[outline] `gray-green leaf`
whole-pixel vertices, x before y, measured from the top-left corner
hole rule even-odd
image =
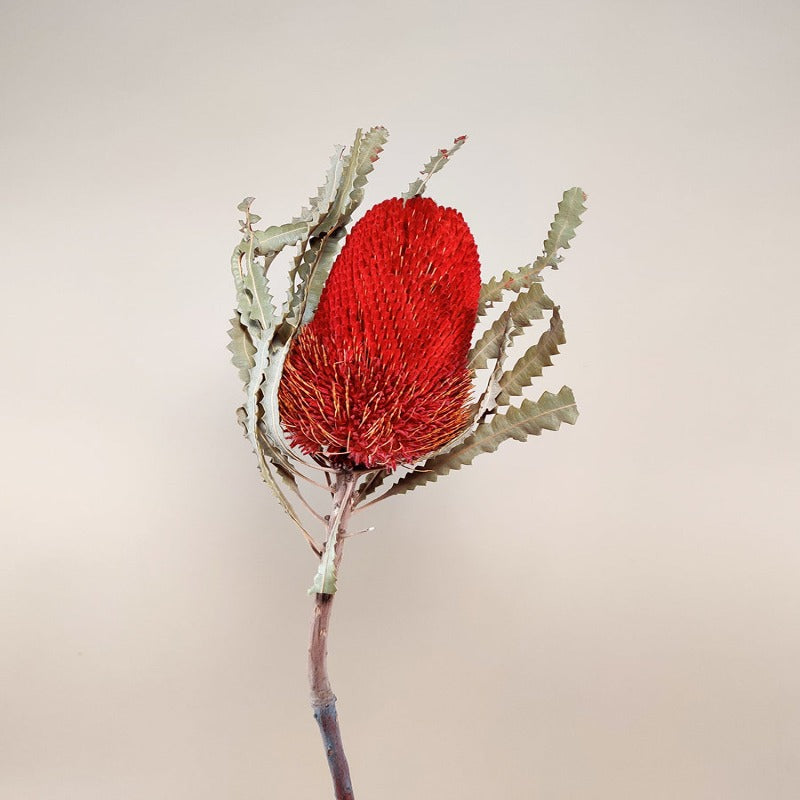
[[[497,405],[509,405],[511,396],[520,396],[523,389],[531,384],[533,378],[540,377],[544,368],[552,365],[551,357],[559,353],[558,347],[566,342],[563,323],[559,313],[559,306],[554,306],[549,329],[542,334],[537,343],[528,349],[518,360],[512,369],[502,374],[499,384],[501,390],[497,397]]]
[[[432,175],[441,170],[448,161],[463,145],[468,138],[464,135],[454,139],[453,145],[448,149],[443,148],[436,151],[423,168],[420,173],[422,177],[415,180],[410,184],[407,190],[402,196],[405,199],[410,199],[417,196],[421,196],[424,192],[427,184]]]
[[[388,131],[381,127],[373,127],[364,134],[358,129],[353,145],[342,161],[342,176],[337,185],[335,195],[325,215],[311,232],[310,247],[296,258],[287,306],[286,323],[294,330],[310,321],[315,311],[332,265],[339,251],[342,239],[353,214],[362,200],[367,179],[388,138]],[[289,331],[283,331],[282,338],[286,339],[291,335]]]
[[[558,265],[564,258],[558,255],[559,250],[571,248],[569,242],[573,239],[576,233],[575,229],[581,224],[581,215],[586,209],[584,202],[587,196],[580,187],[574,187],[564,192],[562,200],[558,205],[558,211],[549,230],[547,239],[543,242],[543,253],[534,263],[534,269],[538,268],[539,272],[547,266],[558,270]]]
[[[236,311],[234,317],[230,320],[231,324],[228,334],[231,340],[226,348],[232,353],[232,362],[237,369],[244,385],[248,383],[250,370],[254,364],[254,356],[256,349],[252,342],[247,328],[242,324],[240,312]]]
[[[535,319],[542,319],[544,310],[553,308],[553,302],[545,293],[540,283],[534,283],[526,290],[522,292],[484,333],[469,353],[469,366],[474,369],[481,369],[487,366],[488,361],[495,359],[499,355],[509,318],[513,323],[513,327],[510,332],[511,337],[517,336]]]
[[[307,222],[301,220],[278,226],[270,226],[265,231],[253,231],[256,255],[266,255],[280,252],[284,247],[294,245],[304,237],[308,232],[309,227]]]
[[[575,230],[581,223],[581,215],[586,209],[585,203],[586,195],[578,186],[565,191],[543,246],[543,252],[534,262],[511,271],[505,271],[500,278],[492,278],[481,287],[478,310],[479,316],[485,314],[486,310],[501,300],[505,291],[517,292],[530,287],[533,283],[542,281],[540,274],[548,265],[556,270],[563,257],[558,254],[561,249],[569,249],[569,242],[575,237]]]
[[[578,415],[577,407],[571,390],[565,386],[556,395],[546,391],[536,403],[525,399],[519,407],[510,407],[507,413],[494,416],[490,422],[480,425],[470,437],[460,445],[447,453],[428,460],[394,484],[380,499],[407,492],[472,463],[475,457],[483,453],[494,452],[502,442],[510,438],[523,442],[529,435],[540,435],[543,430],[557,430],[562,423],[574,424]]]

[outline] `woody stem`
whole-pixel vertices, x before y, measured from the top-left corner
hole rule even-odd
[[[320,729],[334,787],[336,800],[355,800],[347,761],[343,747],[336,708],[336,698],[332,690],[327,670],[327,642],[334,594],[316,593],[313,613],[308,666],[312,708]],[[333,491],[333,510],[328,520],[326,547],[331,546],[335,539],[334,559],[335,569],[338,574],[347,523],[352,509],[353,494],[358,477],[348,472],[341,472],[336,475]]]

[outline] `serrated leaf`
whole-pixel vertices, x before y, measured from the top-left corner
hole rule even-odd
[[[543,333],[537,343],[526,351],[518,360],[512,369],[503,373],[498,384],[501,390],[497,396],[497,405],[508,405],[512,396],[520,396],[523,389],[531,384],[533,378],[540,377],[544,368],[552,365],[551,357],[559,353],[558,346],[566,343],[563,324],[559,312],[559,306],[554,306],[549,329]]]
[[[363,135],[361,128],[357,132],[354,142],[345,160],[343,176],[330,209],[315,231],[315,235],[335,230],[348,223],[352,214],[363,199],[367,176],[374,168],[374,163],[378,158],[388,138],[388,130],[379,126],[372,128]]]
[[[364,198],[364,189],[368,180],[367,176],[374,170],[374,165],[388,140],[389,133],[383,126],[376,126],[367,131],[360,144],[352,190],[350,192],[348,205],[345,209],[344,217],[348,220]]]
[[[541,276],[531,263],[512,271],[506,270],[500,278],[492,278],[482,285],[479,297],[478,312],[479,316],[485,315],[488,309],[503,298],[504,292],[509,291],[518,293],[524,289],[530,288],[534,283],[539,283],[543,280]]]
[[[479,454],[496,451],[502,442],[510,438],[523,442],[529,435],[540,435],[543,430],[557,430],[562,423],[574,424],[578,415],[577,407],[571,390],[565,386],[556,395],[546,391],[536,403],[526,399],[519,407],[510,407],[507,413],[494,416],[491,421],[480,425],[472,435],[458,447],[443,455],[430,459],[402,478],[385,492],[380,499],[410,491],[429,482],[435,482],[439,477],[470,464]]]
[[[516,327],[513,316],[509,314],[504,328],[496,360],[485,389],[477,404],[474,416],[473,430],[485,417],[493,412],[498,405],[497,398],[501,392],[500,381],[508,350],[511,345]],[[448,446],[448,450],[454,448]]]
[[[264,378],[270,359],[270,343],[265,337],[256,342],[256,349],[253,355],[253,364],[248,373],[248,382],[246,388],[246,401],[244,406],[246,431],[247,437],[256,452],[260,452],[257,433],[259,417],[259,399]]]
[[[248,270],[243,277],[243,283],[250,300],[250,304],[247,310],[249,319],[258,322],[261,330],[260,338],[269,338],[277,323],[276,309],[273,304],[267,281],[265,269],[253,258],[249,258]],[[240,308],[240,312],[244,317],[244,310]]]
[[[561,201],[558,205],[558,211],[549,230],[547,239],[543,242],[543,253],[532,266],[540,271],[547,266],[558,270],[558,264],[562,259],[557,255],[559,250],[571,248],[569,242],[575,237],[575,230],[581,223],[581,215],[586,209],[584,202],[588,196],[578,186],[565,191]]]
[[[241,322],[248,330],[252,339],[270,338],[277,322],[276,311],[273,305],[266,277],[265,266],[259,263],[254,256],[252,240],[244,239],[234,250],[231,259],[231,268],[236,289],[237,307]]]
[[[313,231],[310,248],[295,260],[295,270],[287,305],[286,324],[294,329],[310,321],[314,314],[331,267],[339,251],[342,239],[353,214],[362,200],[367,179],[388,138],[388,131],[381,127],[373,127],[365,135],[358,129],[353,145],[342,161],[342,176],[329,210]],[[282,335],[285,340],[291,333],[285,330]]]
[[[231,270],[235,286],[237,305],[237,313],[242,324],[249,330],[253,324],[250,319],[249,314],[251,303],[251,299],[245,290],[244,281],[244,270],[241,263],[246,254],[247,244],[244,240],[235,247],[231,256]],[[255,326],[257,331],[259,326]]]
[[[453,145],[448,149],[443,148],[436,151],[423,168],[420,173],[422,177],[411,182],[406,192],[401,195],[405,199],[410,199],[417,196],[421,196],[424,192],[427,184],[432,175],[441,170],[449,160],[463,145],[466,141],[467,137],[463,135],[454,139]]]
[[[499,354],[509,320],[514,324],[509,335],[513,337],[517,336],[535,319],[542,319],[544,310],[553,308],[552,300],[547,296],[539,283],[534,283],[526,290],[522,292],[484,333],[469,353],[468,362],[471,369],[481,369],[486,367],[489,361],[495,359]]]
[[[245,405],[237,409],[237,420],[242,426],[258,458],[259,470],[264,481],[270,488],[284,510],[299,529],[313,550],[319,555],[320,551],[319,547],[305,528],[292,505],[272,475],[269,463],[289,486],[300,496],[299,488],[285,458],[275,448],[264,432],[265,427],[259,398],[267,386],[266,376],[274,375],[275,369],[269,342],[265,339],[260,339],[253,355],[253,363],[248,372]]]
[[[278,454],[283,457],[284,462],[293,457],[280,422],[278,395],[279,386],[284,364],[289,348],[289,344],[278,344],[273,342],[270,353],[270,360],[265,370],[263,383],[261,387],[260,418],[264,424],[265,434]]]
[[[308,223],[304,221],[296,221],[279,226],[271,226],[263,231],[253,231],[255,251],[256,255],[262,255],[275,254],[281,251],[284,247],[294,245],[308,233],[309,227]]]
[[[557,269],[562,259],[557,253],[562,249],[569,249],[569,242],[575,237],[575,230],[581,223],[581,215],[586,209],[585,203],[586,195],[581,188],[574,187],[564,192],[556,214],[543,245],[543,253],[533,262],[511,271],[505,271],[500,278],[492,278],[481,286],[477,315],[481,316],[496,303],[501,301],[505,291],[519,292],[542,280],[540,273],[548,266]]]
[[[323,183],[317,190],[317,194],[309,199],[309,208],[303,208],[299,217],[293,219],[292,222],[303,222],[308,224],[308,233],[305,241],[312,236],[319,225],[320,221],[329,211],[342,180],[345,161],[345,145],[336,145]],[[290,287],[294,282],[294,274],[304,251],[304,242],[301,242],[300,252],[290,275]]]
[[[307,324],[314,316],[326,282],[333,264],[342,246],[342,242],[340,238],[327,237],[320,240],[309,252],[310,259],[314,262],[309,268],[309,276],[307,280],[305,303],[303,307],[303,315],[300,321],[301,326]]]
[[[246,214],[254,201],[256,197],[248,196],[243,199],[237,206],[237,210],[238,210]]]
[[[495,358],[495,364],[489,376],[486,386],[479,399],[473,406],[471,410],[471,423],[457,436],[434,453],[429,454],[425,460],[450,452],[471,436],[478,427],[482,423],[497,409],[497,398],[501,391],[499,383],[508,350],[512,343],[512,339],[518,332],[510,315],[509,315],[501,332],[501,338]]]
[[[228,334],[231,340],[226,348],[232,353],[232,362],[239,372],[240,377],[246,387],[249,380],[249,372],[254,364],[254,356],[256,349],[252,342],[247,328],[242,324],[240,312],[236,311],[234,317],[230,320],[231,324]]]
[[[298,251],[294,258],[294,263],[289,272],[289,288],[284,306],[284,318],[291,316],[290,311],[297,308],[300,302],[302,281],[308,276],[310,260],[315,257],[308,248],[308,241],[315,235],[321,219],[328,213],[342,181],[345,161],[345,146],[337,145],[331,158],[323,185],[319,187],[316,196],[309,199],[309,209],[303,209],[299,218],[293,221],[303,221],[308,223],[308,232],[305,238],[298,243]],[[319,244],[321,238],[317,237],[314,243]],[[300,282],[297,276],[301,275]],[[311,250],[315,250],[313,244]]]

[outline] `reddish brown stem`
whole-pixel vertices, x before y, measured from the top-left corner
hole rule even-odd
[[[308,664],[312,707],[321,732],[334,787],[336,800],[355,800],[347,761],[343,747],[336,708],[336,698],[332,690],[327,670],[327,642],[334,595],[330,594],[316,593]],[[334,504],[328,523],[326,547],[331,545],[334,539],[333,533],[337,533],[334,555],[335,568],[338,574],[347,523],[352,509],[353,495],[357,477],[351,473],[339,473],[334,484]]]

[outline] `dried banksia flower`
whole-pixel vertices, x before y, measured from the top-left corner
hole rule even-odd
[[[326,664],[328,627],[342,549],[352,511],[417,488],[471,463],[477,455],[493,451],[508,438],[520,440],[577,420],[577,409],[570,388],[513,403],[550,363],[565,341],[560,310],[542,290],[542,271],[557,267],[580,222],[585,194],[576,187],[565,192],[538,259],[481,284],[477,245],[460,213],[422,197],[428,181],[466,141],[459,136],[450,148],[437,151],[402,197],[379,202],[347,234],[352,217],[363,199],[367,178],[387,141],[388,131],[378,127],[358,132],[351,148],[336,147],[323,185],[297,217],[287,224],[259,229],[250,196],[240,204],[242,241],[235,247],[231,262],[237,299],[229,348],[244,385],[245,401],[237,414],[258,460],[262,475],[319,560],[312,586],[314,609],[309,661],[312,706],[321,731],[337,800],[351,800],[354,796]],[[268,271],[283,248],[296,245],[288,296],[278,313],[268,287]],[[538,340],[507,369],[506,362],[512,339],[546,316],[550,322]],[[322,543],[309,532],[281,485],[293,492],[307,511],[325,525]],[[331,506],[327,514],[316,511],[302,493],[307,483],[329,490]],[[501,309],[487,326],[490,309]],[[476,320],[485,330],[475,338]],[[483,369],[489,375],[475,385]]]
[[[467,362],[480,292],[480,265],[474,240],[460,213],[421,197],[387,200],[372,208],[353,229],[332,268],[313,320],[301,329],[290,348],[279,387],[280,418],[292,444],[330,466],[367,469],[412,464],[454,438],[468,423],[473,378]]]

